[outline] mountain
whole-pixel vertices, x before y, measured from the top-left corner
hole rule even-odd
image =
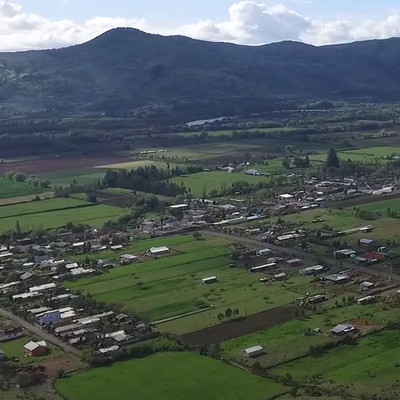
[[[11,53],[0,53],[0,115],[48,110],[64,113],[75,113],[91,111],[120,113],[140,109],[145,110],[149,108],[192,117],[201,110],[205,116],[232,114],[239,112],[255,112],[272,102],[289,100],[320,99],[330,100],[366,97],[388,99],[396,98],[400,92],[400,39],[376,40],[340,45],[317,47],[296,42],[282,42],[258,47],[200,41],[178,36],[167,37],[148,34],[134,29],[120,28],[109,31],[86,43],[62,49]]]

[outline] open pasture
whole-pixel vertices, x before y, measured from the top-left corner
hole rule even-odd
[[[400,156],[400,147],[384,146],[379,147],[374,147],[366,148],[355,150],[345,150],[338,152],[339,158],[344,161],[350,160],[354,162],[359,162],[367,164],[373,164],[376,162],[380,163],[384,163],[389,162],[392,157]],[[309,156],[312,161],[326,161],[327,154],[318,154],[318,155]]]
[[[219,191],[231,188],[232,184],[244,181],[254,185],[260,182],[265,182],[268,178],[264,176],[252,176],[241,173],[229,173],[221,171],[213,171],[211,172],[205,172],[193,174],[177,177],[172,179],[171,181],[180,185],[182,184],[191,189],[192,194],[196,196],[202,196],[205,190],[207,195],[214,190]]]
[[[108,219],[116,218],[124,213],[121,209],[101,204],[95,204],[89,203],[76,199],[62,199],[60,198],[13,205],[0,207],[0,232],[5,232],[14,228],[17,220],[23,230],[27,230],[57,228],[67,224],[68,222],[88,224],[95,226],[100,226]]]
[[[96,168],[84,168],[86,169],[77,170],[73,169],[66,171],[60,171],[42,175],[42,177],[48,179],[52,185],[57,186],[68,186],[73,183],[81,185],[92,184],[102,180],[105,174],[105,170],[100,169]]]
[[[400,353],[400,332],[388,330],[368,336],[361,339],[354,345],[342,345],[328,351],[321,357],[315,357],[311,356],[298,360],[289,363],[270,371],[274,375],[284,376],[288,374],[292,375],[294,379],[307,382],[314,377],[319,377],[325,382],[333,381],[336,384],[348,385],[358,392],[362,392],[366,393],[377,390],[383,387],[389,388],[389,385],[394,384],[398,379],[398,368]]]
[[[139,242],[131,249],[125,248],[122,253],[133,251],[135,255],[153,246],[166,245],[171,247],[172,253],[157,259],[122,267],[118,267],[103,275],[67,283],[68,288],[90,294],[99,301],[121,304],[125,310],[134,312],[153,321],[172,319],[159,325],[160,330],[182,334],[219,324],[218,314],[224,313],[227,308],[238,309],[240,316],[245,316],[290,303],[309,290],[309,278],[295,276],[285,283],[275,282],[265,286],[258,281],[262,275],[249,273],[242,269],[229,268],[229,243],[226,239],[206,237],[202,240],[196,240],[190,235],[180,236],[182,243],[169,244],[168,239],[172,240],[177,238],[168,238]],[[201,284],[201,278],[217,275],[218,283],[207,285]],[[107,254],[95,254],[99,258],[107,258]],[[184,315],[193,311],[193,315]]]
[[[43,189],[30,185],[21,182],[17,182],[3,178],[0,178],[0,199],[4,199],[16,197],[21,196],[34,195],[43,192]]]
[[[221,343],[222,353],[223,357],[227,359],[239,361],[251,365],[256,361],[265,367],[269,367],[283,363],[307,354],[311,346],[317,346],[336,341],[331,335],[327,334],[332,327],[338,324],[356,319],[359,320],[368,321],[370,326],[377,324],[381,324],[390,320],[395,317],[397,310],[393,309],[384,310],[378,305],[349,305],[338,307],[329,306],[325,303],[320,311],[307,316],[300,318],[272,327],[267,330],[257,332]],[[253,360],[245,359],[242,355],[243,350],[256,345],[261,345],[265,350],[265,355]],[[317,328],[321,329],[321,333],[313,333],[312,331]],[[340,304],[342,296],[337,298]]]
[[[92,369],[57,381],[55,387],[66,400],[86,400],[90,398],[98,400],[108,400],[112,397],[120,399],[134,398],[136,400],[163,400],[167,399],[182,400],[223,400],[227,399],[234,400],[266,400],[274,398],[288,389],[267,379],[254,376],[242,370],[227,365],[217,360],[192,353],[160,353],[144,359],[128,361],[116,364],[112,367]]]

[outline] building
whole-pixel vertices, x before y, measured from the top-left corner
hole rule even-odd
[[[364,239],[360,239],[359,242],[360,247],[361,247],[369,249],[373,248],[375,244],[375,241],[371,239],[362,238]]]
[[[362,290],[363,291],[372,289],[375,285],[374,283],[367,281],[365,281],[360,284],[360,287]]]
[[[252,273],[261,272],[267,270],[267,269],[276,267],[276,263],[268,263],[263,265],[250,268],[250,272]]]
[[[263,248],[265,249],[260,249],[256,251],[256,255],[259,256],[266,256],[271,254],[272,252],[272,250],[268,248]]]
[[[258,345],[245,349],[243,352],[243,356],[249,358],[255,358],[260,356],[264,354],[264,351],[262,346]]]
[[[326,281],[331,282],[335,284],[342,284],[348,282],[349,282],[350,278],[347,274],[341,273],[337,273],[339,274],[334,274],[326,276],[323,279]]]
[[[302,275],[315,275],[321,273],[325,270],[325,267],[321,265],[314,265],[316,266],[312,266],[301,269],[299,272]]]
[[[0,351],[0,362],[1,362],[5,361],[6,357],[5,353],[1,348]]]
[[[364,298],[357,299],[357,304],[362,305],[366,304],[370,304],[370,303],[374,302],[376,297],[369,295],[371,296],[362,297]]]
[[[292,258],[294,259],[290,259],[286,261],[286,264],[290,267],[295,267],[299,266],[303,264],[302,260],[299,258]]]
[[[355,251],[351,249],[340,249],[342,250],[337,250],[333,252],[334,258],[337,259],[342,259],[351,257],[356,256],[356,251]]]
[[[121,265],[127,265],[138,261],[139,258],[135,255],[129,254],[125,254],[120,257],[120,261],[119,261]]]
[[[216,276],[210,276],[212,277],[207,277],[202,279],[202,283],[204,284],[208,284],[215,283],[218,281]]]
[[[25,352],[28,356],[35,357],[40,357],[46,354],[48,350],[47,344],[45,341],[33,342],[35,341],[31,341],[24,345],[24,348]]]
[[[151,254],[152,255],[154,256],[166,254],[166,253],[170,252],[170,249],[166,246],[162,246],[160,247],[151,247],[149,250]]]
[[[0,329],[0,342],[3,342],[13,340],[22,337],[24,334],[22,328],[11,325],[7,325]]]
[[[356,331],[356,327],[354,325],[348,324],[340,324],[331,329],[331,333],[334,335],[341,336],[346,334],[351,333]]]
[[[261,171],[254,169],[247,169],[249,170],[245,170],[245,174],[253,176],[261,176],[263,175]]]

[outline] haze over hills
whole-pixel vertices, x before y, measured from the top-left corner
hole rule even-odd
[[[200,110],[205,116],[232,114],[243,112],[256,112],[272,102],[299,99],[341,99],[361,97],[390,99],[396,97],[400,91],[400,39],[377,40],[341,45],[317,47],[296,42],[284,42],[256,47],[200,41],[183,37],[166,37],[148,34],[134,29],[120,28],[108,32],[84,44],[61,49],[0,54],[0,111],[2,115],[48,110],[56,110],[62,113],[74,113],[90,111],[122,114],[146,106],[163,106],[167,113],[183,115],[188,118],[197,117]]]

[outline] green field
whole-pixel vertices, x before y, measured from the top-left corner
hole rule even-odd
[[[65,171],[61,171],[42,175],[42,177],[49,180],[53,186],[68,186],[74,181],[78,184],[82,185],[95,183],[100,180],[102,180],[104,176],[106,171],[96,168],[86,168],[86,169],[74,171],[75,170]]]
[[[394,199],[390,200],[382,201],[379,202],[358,206],[358,208],[381,214],[381,215],[385,215],[387,210],[389,209],[396,212],[400,214],[400,200],[398,199]]]
[[[23,183],[10,180],[2,178],[0,178],[0,199],[10,198],[14,197],[32,195],[42,193],[43,189],[30,185]]]
[[[307,354],[311,346],[323,345],[323,344],[337,340],[329,334],[329,330],[335,325],[356,319],[368,321],[370,325],[379,324],[383,324],[391,320],[396,318],[398,310],[390,308],[384,309],[378,305],[350,305],[338,307],[333,306],[334,299],[324,304],[321,310],[304,318],[298,319],[279,325],[272,327],[265,331],[257,332],[222,343],[221,344],[223,358],[244,362],[251,365],[256,361],[265,367],[269,367],[289,361]],[[254,360],[249,360],[242,357],[243,350],[254,345],[262,345],[266,353],[265,355]],[[322,334],[312,334],[311,331],[317,328],[321,329]],[[342,295],[335,298],[340,304]],[[357,297],[357,294],[352,293],[352,295]]]
[[[374,147],[362,149],[354,150],[348,150],[337,152],[340,159],[345,161],[350,160],[356,162],[360,162],[370,164],[377,162],[384,163],[388,162],[390,157],[395,156],[400,156],[400,147],[394,147],[389,146],[385,147]],[[326,154],[319,154],[310,157],[311,160],[318,161],[326,161]]]
[[[370,392],[384,387],[389,388],[390,385],[398,381],[399,372],[400,344],[400,331],[385,331],[368,336],[358,341],[357,345],[341,345],[327,352],[321,357],[308,357],[295,361],[289,363],[270,371],[274,375],[286,375],[288,373],[298,380],[305,381],[312,379],[312,377],[320,376],[325,382],[332,381],[337,384],[349,385],[360,392]]]
[[[241,173],[231,173],[217,171],[207,172],[192,174],[174,178],[171,180],[179,185],[183,184],[188,188],[190,187],[192,193],[196,196],[202,196],[205,189],[208,195],[212,190],[220,191],[223,189],[227,189],[231,188],[233,183],[246,181],[251,184],[256,184],[259,182],[265,182],[268,178],[264,176],[252,176]]]
[[[77,199],[59,198],[57,199],[45,200],[8,206],[0,207],[0,232],[5,232],[14,228],[18,220],[23,230],[58,228],[69,222],[86,224],[96,226],[101,226],[105,220],[116,218],[124,213],[122,209],[106,205],[88,203]]]
[[[161,353],[144,359],[134,360],[116,364],[112,367],[94,369],[59,380],[55,384],[56,389],[66,400],[81,400],[94,399],[98,400],[121,399],[150,400],[227,400],[267,400],[287,391],[287,389],[266,379],[257,377],[239,369],[227,365],[219,361],[192,353]]]
[[[153,246],[166,245],[171,247],[173,253],[156,260],[147,261],[129,266],[118,267],[103,275],[67,283],[68,288],[90,294],[99,301],[122,304],[125,310],[132,311],[145,318],[157,321],[200,310],[201,312],[160,324],[159,328],[163,331],[178,333],[189,332],[220,323],[217,315],[228,307],[238,309],[241,315],[249,315],[292,302],[300,295],[310,290],[309,278],[296,275],[285,283],[276,282],[266,286],[259,283],[260,274],[251,274],[241,269],[229,269],[228,265],[230,261],[227,256],[229,252],[228,242],[224,239],[212,237],[197,241],[190,235],[182,236],[143,241],[122,250],[118,253],[97,254],[93,257],[110,259],[124,253],[138,254]],[[213,285],[202,285],[201,278],[216,275],[219,282]],[[206,306],[212,306],[211,308],[201,311]]]

